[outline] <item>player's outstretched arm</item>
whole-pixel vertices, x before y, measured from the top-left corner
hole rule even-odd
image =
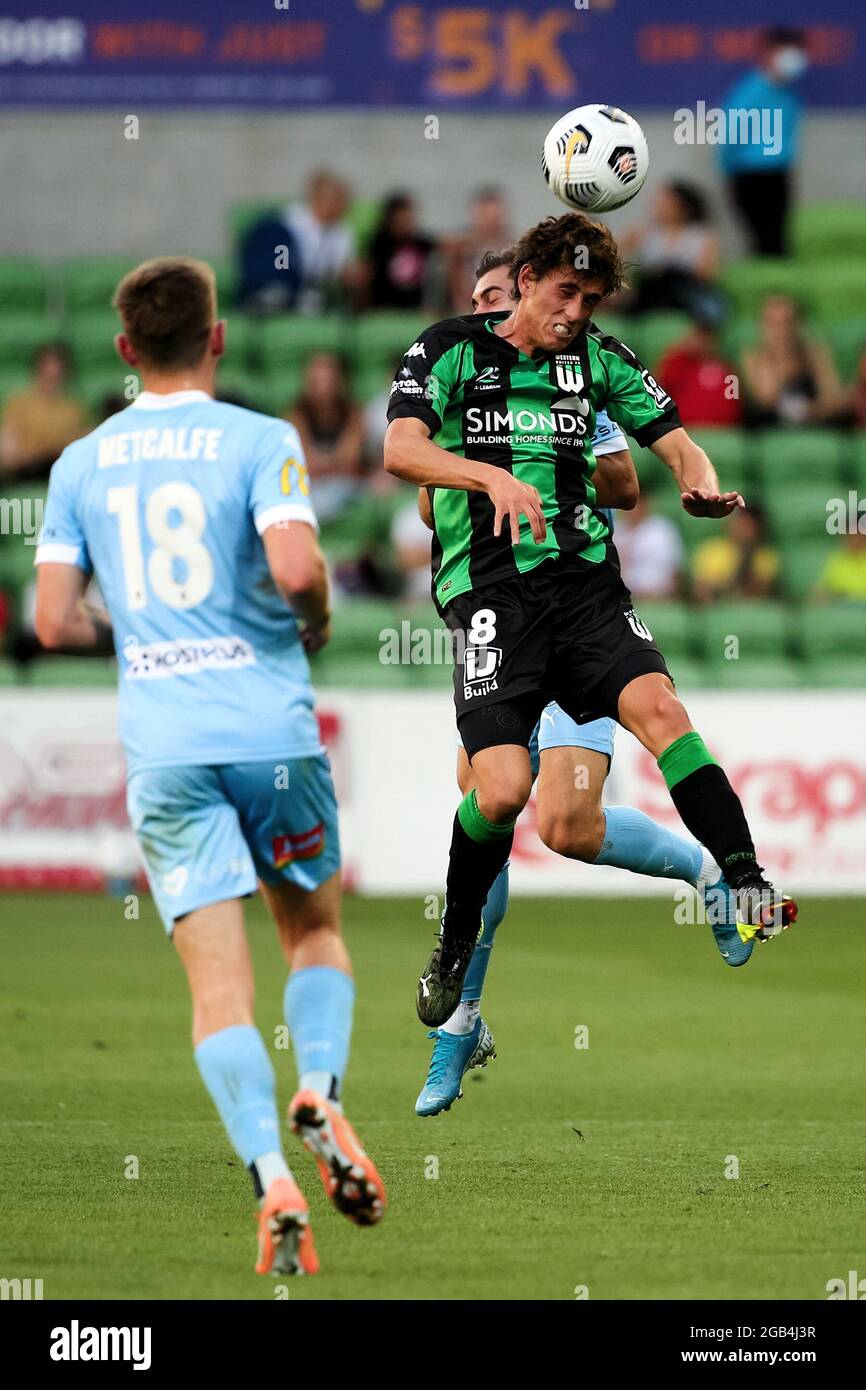
[[[313,527],[305,521],[283,520],[265,528],[262,539],[269,568],[277,590],[301,622],[301,638],[306,651],[311,654],[324,646],[330,638],[330,589],[326,562]]]
[[[524,515],[529,522],[533,538],[538,543],[546,537],[546,522],[540,495],[535,487],[520,482],[504,469],[451,454],[434,443],[427,425],[417,417],[392,419],[385,436],[384,457],[386,472],[420,486],[435,486],[486,493],[495,507],[494,535],[500,536],[504,521],[508,519],[513,544],[519,540],[519,516]]]
[[[624,510],[631,510],[636,506],[640,491],[639,482],[630,450],[626,449],[596,456],[596,469],[593,477],[596,493],[596,505],[600,507],[609,507]]]
[[[691,439],[683,428],[679,426],[650,444],[653,451],[670,468],[680,490],[682,505],[689,514],[698,517],[724,517],[746,504],[737,492],[721,492],[715,469],[705,452]]]
[[[86,650],[98,654],[111,655],[114,651],[113,633],[108,615],[83,601],[89,577],[76,565],[42,562],[37,567],[35,626],[36,634],[43,647],[52,650]]]

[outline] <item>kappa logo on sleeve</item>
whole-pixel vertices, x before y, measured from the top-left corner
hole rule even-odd
[[[321,822],[308,830],[295,835],[285,834],[274,837],[272,843],[274,867],[280,868],[297,861],[315,858],[322,853],[325,845],[325,824]]]

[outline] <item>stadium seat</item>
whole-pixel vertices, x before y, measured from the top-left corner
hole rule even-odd
[[[789,648],[789,613],[782,604],[769,601],[753,600],[749,601],[712,603],[699,611],[699,631],[706,658],[718,675],[718,669],[739,663],[745,667],[751,662],[780,660],[787,657]]]
[[[866,354],[866,316],[860,315],[847,318],[840,318],[825,322],[821,326],[821,336],[829,346],[843,382],[847,385],[854,380],[859,362]]]
[[[86,687],[90,686],[113,687],[117,682],[117,668],[115,660],[99,657],[45,656],[37,659],[28,666],[21,681],[33,685],[57,687]]]
[[[306,360],[316,352],[325,351],[346,353],[346,321],[336,316],[311,316],[286,314],[263,319],[257,341],[263,365],[269,376],[288,367],[302,369]]]
[[[119,320],[113,311],[96,310],[77,315],[68,324],[65,336],[71,348],[77,369],[84,373],[95,367],[99,368],[116,364],[120,369],[121,365],[113,341],[119,329]]]
[[[272,396],[267,378],[261,374],[227,366],[220,369],[217,379],[217,397],[246,408],[271,413]]]
[[[667,658],[692,658],[695,652],[691,631],[689,610],[683,602],[663,600],[637,599],[636,610],[640,618],[648,627],[658,645]]]
[[[661,459],[656,456],[649,448],[643,448],[629,438],[629,445],[642,492],[654,495],[658,491],[666,488],[674,490],[670,471]]]
[[[793,427],[763,430],[756,440],[756,451],[759,455],[764,483],[768,490],[780,484],[827,482],[828,486],[838,487],[843,474],[843,454],[845,439],[840,431],[825,428],[819,429]]]
[[[690,427],[688,432],[692,439],[707,453],[718,473],[722,491],[740,491],[748,502],[756,500],[760,490],[760,483],[756,451],[750,436],[740,429]]]
[[[861,663],[866,662],[866,605],[835,602],[817,605],[802,610],[797,626],[797,638],[807,661],[813,669],[826,661],[834,661],[842,664],[849,660]]]
[[[777,543],[783,548],[792,542],[801,540],[817,542],[827,536],[828,504],[835,496],[845,496],[836,480],[829,480],[825,483],[768,485],[765,491],[765,497],[771,530]]]
[[[834,543],[830,536],[817,540],[796,540],[782,545],[781,552],[781,577],[784,590],[789,597],[798,601],[807,598],[815,589],[819,577],[829,557],[833,553]]]
[[[796,255],[802,260],[823,262],[832,257],[847,257],[862,256],[866,241],[866,210],[860,202],[816,203],[799,206],[793,213],[793,238]]]
[[[722,283],[732,299],[735,313],[753,317],[757,314],[762,298],[771,293],[789,294],[811,306],[817,319],[825,321],[866,313],[866,278],[863,274],[861,258],[828,258],[819,262],[799,262],[792,260],[765,257],[737,261],[728,265],[723,272]]]
[[[393,368],[430,321],[430,316],[412,312],[383,311],[368,313],[358,319],[355,340],[355,358],[367,366],[373,363],[389,368]]]
[[[60,268],[60,280],[66,312],[72,316],[84,311],[95,310],[106,312],[110,309],[112,297],[121,278],[138,263],[138,258],[130,257],[105,256],[101,257],[78,257],[65,261]]]
[[[14,368],[27,373],[34,350],[44,343],[56,340],[62,337],[57,320],[42,314],[20,310],[3,314],[0,336],[0,366]]]
[[[687,314],[672,312],[668,313],[656,312],[643,315],[639,321],[638,335],[640,343],[640,352],[627,336],[624,340],[638,355],[651,372],[655,371],[661,358],[672,345],[681,339],[691,326],[691,321]]]
[[[0,261],[0,308],[3,312],[27,310],[35,314],[40,314],[46,311],[48,276],[44,262],[35,257],[21,256],[1,256]]]
[[[785,656],[769,658],[753,655],[747,660],[716,661],[708,664],[708,681],[714,688],[726,690],[790,689],[799,687],[804,683],[805,673],[802,664]]]
[[[16,364],[0,365],[0,408],[10,396],[25,388],[28,383],[28,371],[26,365]]]
[[[303,376],[300,364],[289,363],[274,371],[260,374],[262,391],[268,402],[268,412],[278,416],[283,416],[291,409],[301,393]]]

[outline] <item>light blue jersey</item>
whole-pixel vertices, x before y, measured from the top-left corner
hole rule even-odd
[[[134,403],[67,448],[52,469],[44,526],[35,561],[73,564],[96,577],[113,623],[119,666],[119,723],[130,773],[146,768],[284,761],[322,753],[307,662],[295,619],[274,587],[260,536],[270,524],[292,520],[316,526],[300,439],[295,429],[284,421],[216,401],[200,390],[163,395],[143,391]]]

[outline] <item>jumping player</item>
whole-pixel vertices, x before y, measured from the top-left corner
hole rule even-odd
[[[123,360],[141,375],[143,390],[130,406],[66,449],[52,470],[43,532],[38,550],[36,632],[46,648],[95,648],[113,641],[119,656],[120,729],[128,766],[128,809],[139,839],[155,903],[187,973],[192,998],[194,1055],[199,1071],[260,1200],[258,1272],[313,1273],[318,1269],[307,1205],[282,1152],[272,1061],[254,1022],[254,982],[241,905],[259,881],[290,968],[283,1011],[301,1074],[289,1111],[291,1127],[315,1157],[326,1191],[338,1210],[360,1225],[377,1223],[386,1205],[382,1182],[341,1110],[340,1088],[348,1057],[354,992],[350,963],[340,930],[340,861],[335,796],[315,717],[307,658],[329,638],[329,589],[299,436],[287,423],[212,399],[226,325],[217,319],[215,282],[211,267],[185,258],[164,258],[142,264],[122,280],[114,300],[123,324],[115,343]],[[94,571],[111,619],[86,608],[81,600]]]
[[[597,505],[590,442],[599,408],[662,458],[674,475],[684,507],[691,515],[724,517],[744,503],[737,493],[721,493],[712,463],[682,428],[675,405],[628,348],[593,325],[591,316],[624,279],[618,252],[610,230],[576,212],[532,227],[517,245],[511,271],[515,307],[511,312],[451,319],[428,329],[408,351],[391,396],[384,465],[394,475],[433,489],[435,595],[446,622],[465,647],[454,673],[458,725],[476,782],[455,815],[441,937],[419,981],[415,1003],[422,1023],[440,1027],[457,1007],[488,892],[508,857],[515,821],[532,789],[529,738],[542,709],[554,698],[577,723],[605,715],[616,718],[656,757],[678,812],[695,839],[706,845],[737,897],[737,931],[743,942],[775,936],[796,918],[796,904],[777,893],[762,875],[740,801],[689,719],[651,634],[641,620],[620,575],[609,525]]]
[[[610,864],[644,874],[687,881],[697,888],[708,909],[707,916],[722,958],[732,967],[747,963],[755,942],[742,943],[730,918],[727,887],[715,862],[704,848],[660,826],[634,807],[603,807],[602,796],[613,755],[615,722],[607,716],[579,725],[553,701],[546,706],[529,744],[533,775],[538,777],[537,803],[538,829],[542,842],[564,856],[591,863]],[[495,1054],[494,1038],[480,1011],[481,998],[497,930],[508,908],[508,861],[492,886],[482,911],[483,930],[473,952],[458,1005],[451,1017],[430,1035],[434,1042],[428,1073],[415,1105],[417,1115],[430,1116],[447,1109],[462,1095],[461,1083],[466,1070],[485,1065]],[[607,505],[629,509],[640,491],[627,439],[602,410],[597,413],[591,447],[597,464],[593,477],[597,502],[612,527],[613,519]],[[474,313],[512,309],[510,269],[515,248],[487,253],[479,263],[472,301]],[[464,748],[458,747],[457,780],[464,797],[473,788],[472,771]],[[419,490],[419,508],[432,530],[432,511],[427,490]],[[576,777],[575,749],[580,749],[581,780]]]

